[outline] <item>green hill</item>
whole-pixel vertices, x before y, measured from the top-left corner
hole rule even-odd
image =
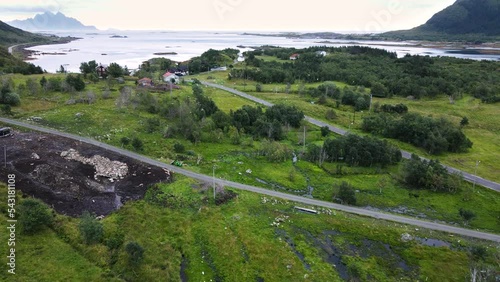
[[[24,43],[39,42],[41,43],[51,41],[48,37],[24,31],[20,29],[11,26],[1,21],[0,22],[0,45],[6,47],[11,45]]]
[[[21,73],[25,74],[38,73],[42,71],[40,68],[28,63],[23,62],[20,58],[14,56],[8,52],[8,47],[16,44],[33,43],[40,43],[40,44],[52,42],[55,37],[44,36],[27,32],[4,23],[5,22],[0,21],[0,73]]]
[[[402,39],[433,40],[463,40],[474,41],[497,40],[500,38],[500,0],[457,0],[454,4],[437,13],[424,24],[410,30],[396,31],[384,33],[382,36],[395,37]]]

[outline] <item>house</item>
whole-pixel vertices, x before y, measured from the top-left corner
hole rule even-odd
[[[151,79],[149,78],[143,78],[139,80],[138,79],[138,84],[136,85],[144,87],[149,87],[153,86],[153,83]]]
[[[103,78],[105,78],[107,75],[107,70],[108,66],[107,65],[99,64],[96,68],[96,70],[98,77]]]
[[[290,57],[290,60],[294,60],[298,59],[300,55],[296,53],[294,55],[293,53]]]
[[[317,51],[315,52],[318,57],[325,57],[327,55],[326,51]]]
[[[169,83],[172,82],[176,84],[179,83],[179,78],[175,73],[167,72],[163,75],[163,79],[164,81]]]
[[[180,77],[182,76],[189,75],[188,66],[184,65],[179,65],[175,68],[172,68],[168,70],[170,73],[174,73],[176,75]]]

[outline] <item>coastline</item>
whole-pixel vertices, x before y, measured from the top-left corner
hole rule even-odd
[[[35,54],[40,52],[33,50],[27,50],[27,48],[37,46],[46,45],[65,44],[76,40],[83,39],[78,37],[69,37],[71,36],[63,37],[58,37],[52,36],[49,41],[45,42],[37,42],[25,43],[13,45],[8,48],[9,52],[14,56],[18,55],[23,61],[27,61],[36,60],[36,58],[32,57]],[[65,53],[61,53],[58,55],[65,55]]]

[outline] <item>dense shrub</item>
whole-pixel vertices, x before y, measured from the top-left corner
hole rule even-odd
[[[100,242],[104,234],[104,229],[102,223],[97,220],[96,218],[86,211],[82,215],[80,218],[79,228],[81,236],[86,244],[92,244]]]
[[[444,192],[455,192],[460,188],[462,176],[457,174],[449,174],[445,167],[442,166],[438,160],[425,160],[414,154],[413,154],[410,159],[406,161],[402,167],[400,175],[401,182],[409,187],[417,189],[423,189]]]
[[[37,232],[44,228],[52,223],[52,216],[50,211],[48,207],[43,203],[38,200],[34,199],[25,199],[19,206],[19,217],[18,219],[20,227],[21,232],[27,234],[32,234]]]
[[[472,147],[472,142],[465,136],[460,127],[457,127],[447,120],[442,118],[438,119],[423,116],[419,114],[413,113],[405,114],[400,118],[384,113],[363,117],[362,128],[364,131],[390,138],[394,138],[414,145],[425,149],[431,154],[439,154],[443,152],[462,152]]]

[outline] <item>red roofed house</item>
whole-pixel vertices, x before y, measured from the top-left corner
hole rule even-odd
[[[290,60],[297,60],[295,59],[299,58],[300,55],[296,53],[294,55],[293,53],[290,57]]]
[[[152,80],[149,78],[143,78],[139,80],[138,79],[138,84],[139,86],[148,87],[152,86]]]
[[[163,80],[166,82],[170,83],[172,82],[176,84],[179,83],[179,77],[173,73],[169,72],[166,72],[163,76]]]

